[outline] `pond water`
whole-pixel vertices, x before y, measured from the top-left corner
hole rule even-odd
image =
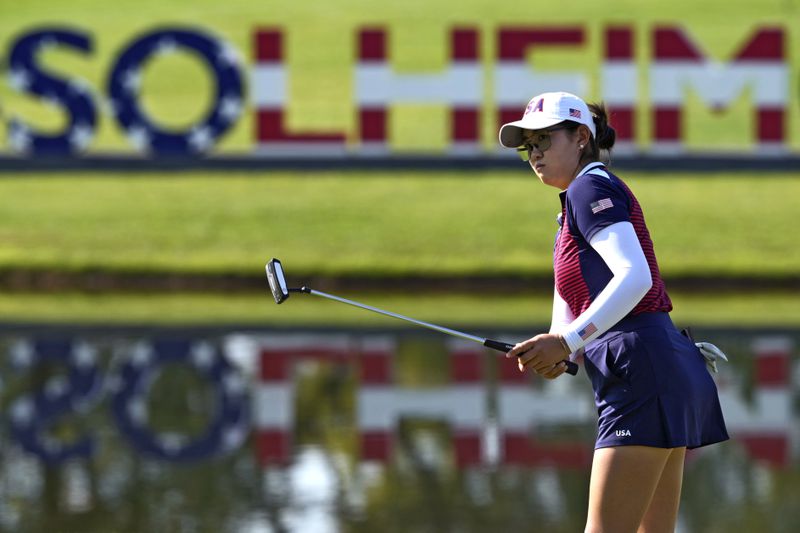
[[[33,327],[2,333],[2,444],[0,456],[0,531],[361,532],[388,531],[583,531],[588,495],[588,481],[596,417],[586,374],[548,381],[518,373],[514,364],[477,345],[410,330],[211,330]],[[732,440],[690,453],[687,461],[678,532],[800,531],[800,492],[797,349],[800,331],[697,330],[695,337],[717,343],[732,359],[715,375]],[[495,338],[520,339],[525,332],[487,332]]]

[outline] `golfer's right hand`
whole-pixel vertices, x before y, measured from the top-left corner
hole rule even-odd
[[[553,379],[563,374],[566,370],[567,366],[564,360],[570,355],[565,353],[562,342],[557,334],[545,333],[519,343],[507,353],[507,357],[517,357],[520,371],[524,371],[527,367],[543,377]]]

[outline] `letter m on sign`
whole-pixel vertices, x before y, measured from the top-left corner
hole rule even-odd
[[[654,61],[651,66],[650,80],[653,100],[653,134],[656,148],[679,147],[683,136],[683,106],[687,98],[687,89],[691,88],[705,105],[714,110],[724,110],[737,98],[749,88],[755,110],[755,130],[754,135],[761,147],[784,148],[786,111],[788,106],[789,74],[785,58],[785,41],[783,28],[771,27],[758,29],[729,62],[716,61],[703,55],[682,29],[671,27],[656,27],[653,34]]]

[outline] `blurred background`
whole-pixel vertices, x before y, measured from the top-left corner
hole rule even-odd
[[[290,285],[304,285],[477,335],[517,342],[549,328],[552,291],[552,245],[560,202],[515,155],[496,146],[498,124],[518,118],[533,94],[562,89],[608,105],[618,141],[610,163],[642,203],[679,326],[722,348],[731,360],[715,375],[732,440],[688,454],[678,531],[796,531],[800,525],[796,494],[800,488],[798,407],[800,320],[800,258],[794,233],[800,205],[800,97],[798,93],[800,5],[793,0],[688,2],[571,1],[554,6],[443,0],[383,2],[336,0],[323,4],[267,0],[262,2],[45,0],[0,4],[0,320],[0,531],[140,532],[526,531],[581,531],[584,526],[596,415],[586,373],[547,382],[525,374],[494,352],[371,313],[299,294],[276,307],[265,280],[264,263],[280,257]]]

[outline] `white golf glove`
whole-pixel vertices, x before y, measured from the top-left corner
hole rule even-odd
[[[716,364],[717,360],[721,359],[727,362],[728,360],[727,356],[715,345],[707,342],[696,342],[695,344],[698,348],[705,359],[706,365],[710,371],[717,373],[718,371]]]

